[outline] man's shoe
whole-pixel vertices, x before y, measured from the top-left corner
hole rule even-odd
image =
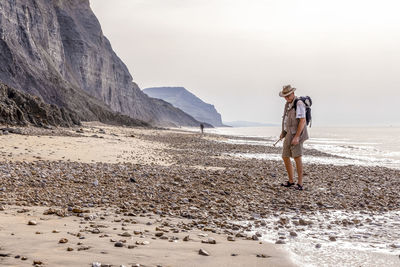
[[[281,186],[288,187],[290,187],[296,184],[294,183],[290,183],[288,180],[286,183],[282,183]]]
[[[297,184],[295,188],[296,189],[302,191],[303,190],[303,186],[299,184]]]

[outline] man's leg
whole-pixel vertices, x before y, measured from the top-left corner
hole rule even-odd
[[[283,160],[289,177],[289,183],[294,183],[293,180],[293,167],[291,162],[290,157],[282,157]]]
[[[298,184],[302,186],[303,180],[303,169],[302,160],[302,156],[299,156],[294,158],[296,165],[297,172],[298,176]]]

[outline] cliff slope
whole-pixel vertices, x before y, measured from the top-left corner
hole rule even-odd
[[[208,123],[216,127],[220,127],[224,126],[221,119],[221,115],[217,111],[213,105],[206,103],[183,87],[155,87],[151,88],[147,88],[142,91],[150,97],[161,99],[170,103],[174,106],[180,109],[189,114],[199,121]]]
[[[80,121],[74,113],[67,111],[63,108],[58,108],[57,106],[44,103],[39,97],[32,96],[28,94],[12,88],[6,85],[0,83],[0,123],[2,124],[26,126],[28,124],[41,127],[50,126],[58,126],[69,127],[75,125],[80,125]]]
[[[170,106],[159,103],[143,94],[135,83],[126,66],[113,51],[110,43],[102,32],[100,24],[90,8],[89,0],[5,0],[0,2],[0,81],[18,89],[41,97],[45,102],[57,105],[68,110],[72,110],[83,120],[99,120],[107,123],[112,122],[116,115],[111,115],[112,111],[127,115],[139,121],[144,121],[158,125],[198,125],[197,121]]]

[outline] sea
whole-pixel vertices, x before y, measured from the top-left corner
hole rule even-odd
[[[340,156],[341,158],[314,157],[305,155],[303,158],[304,162],[311,162],[323,164],[346,165],[375,166],[381,166],[391,168],[400,169],[400,127],[309,127],[310,140],[305,143],[304,147],[314,149],[334,155]],[[234,143],[265,145],[268,146],[273,144],[278,140],[281,131],[281,127],[221,127],[223,128],[206,129],[206,131],[211,133],[241,137],[256,137],[266,140],[257,141],[241,140],[236,138],[228,141]],[[247,157],[274,160],[281,160],[281,154],[249,154],[241,156]],[[282,142],[278,142],[277,146],[282,146]]]
[[[259,218],[265,220],[266,224],[263,228],[254,229],[254,233],[261,232],[264,241],[274,242],[281,236],[285,236],[286,244],[280,245],[282,250],[289,254],[295,264],[299,266],[360,266],[364,267],[385,266],[400,266],[400,206],[397,211],[373,213],[366,211],[359,211],[355,212],[336,210],[322,213],[314,212],[306,215],[293,212],[284,215],[293,220],[300,218],[318,222],[319,227],[306,227],[297,232],[298,236],[293,238],[289,236],[287,232],[276,230],[276,225],[278,218]],[[400,169],[400,127],[313,127],[309,129],[310,139],[305,143],[304,148],[314,149],[340,157],[319,157],[304,155],[302,161],[311,163],[341,165],[378,166],[396,169]],[[271,146],[279,139],[280,127],[251,127],[235,128],[225,127],[223,128],[205,129],[206,133],[211,133],[236,137],[223,141],[236,144],[247,144]],[[231,154],[239,157],[281,161],[281,154],[264,153],[262,154]],[[358,220],[366,222],[359,226],[344,226],[335,222],[344,220]],[[333,242],[329,240],[329,236],[334,236],[338,239]],[[277,146],[282,146],[282,142],[278,142]],[[200,131],[193,128],[187,130]],[[244,137],[254,137],[249,140]],[[245,224],[249,222],[237,222]]]

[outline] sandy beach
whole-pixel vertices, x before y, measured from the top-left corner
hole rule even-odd
[[[162,141],[150,140],[164,135],[177,134],[173,131],[116,127],[93,123],[88,123],[82,128],[45,130],[36,128],[20,128],[21,134],[6,133],[0,137],[1,141],[0,236],[0,265],[8,266],[97,266],[150,266],[292,266],[293,264],[280,247],[262,241],[249,234],[236,235],[242,227],[233,223],[222,227],[199,225],[199,221],[193,219],[204,216],[191,216],[189,212],[199,211],[196,204],[188,205],[191,201],[189,194],[179,200],[163,202],[165,196],[156,196],[164,180],[179,181],[180,164],[169,153],[170,145]],[[215,170],[220,168],[197,165],[183,172]],[[179,212],[182,200],[187,213],[168,212],[168,207]],[[199,255],[200,248],[210,256]],[[164,176],[171,167],[171,176]],[[194,136],[189,133],[177,133],[183,135]],[[28,225],[33,221],[35,225]]]
[[[284,167],[280,162],[239,158],[231,155],[235,153],[256,153],[279,152],[279,148],[254,145],[231,144],[224,142],[228,137],[207,134],[203,135],[177,130],[113,127],[96,123],[85,123],[83,127],[54,129],[20,128],[20,134],[6,133],[0,136],[0,266],[107,266],[294,266],[302,264],[293,260],[284,245],[304,232],[324,231],[327,242],[340,242],[342,229],[357,228],[376,223],[373,215],[400,211],[400,170],[376,167],[340,166],[305,164],[305,190],[301,192],[279,186],[286,179]],[[331,211],[362,212],[366,217],[354,217],[339,220],[331,217]],[[396,251],[398,233],[392,233],[387,242]],[[275,233],[275,238],[266,243],[262,229]],[[306,153],[319,156],[335,157],[315,150],[307,150]],[[317,251],[322,245],[309,244],[311,251]],[[389,263],[400,261],[394,256],[387,259]],[[199,255],[201,249],[210,256]],[[334,229],[338,232],[333,235],[330,229]]]

